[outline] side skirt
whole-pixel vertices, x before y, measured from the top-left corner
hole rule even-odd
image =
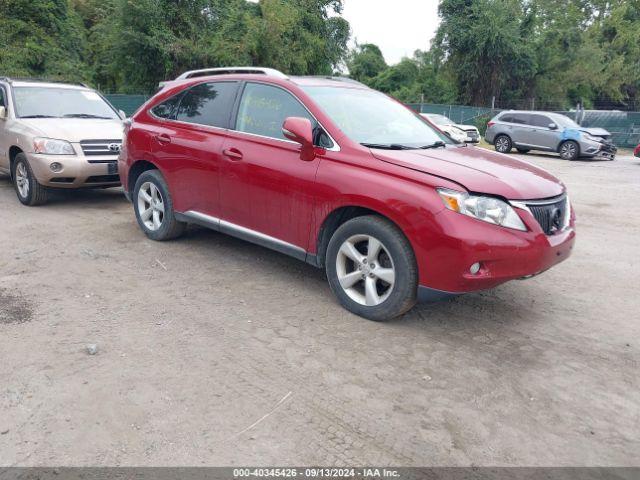
[[[182,213],[175,212],[176,219],[183,222],[196,224],[250,242],[279,252],[302,261],[307,261],[308,255],[305,250],[292,244],[256,231],[195,211],[189,211]]]

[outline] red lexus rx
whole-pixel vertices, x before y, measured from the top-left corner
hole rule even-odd
[[[325,269],[329,284],[340,303],[350,311],[373,320],[385,320],[403,314],[416,303],[491,288],[504,282],[541,273],[568,257],[575,241],[574,218],[564,184],[544,170],[504,155],[461,144],[455,144],[406,107],[383,94],[344,78],[289,77],[269,69],[233,68],[189,72],[169,83],[133,116],[127,129],[119,170],[127,197],[132,200],[139,227],[153,241],[179,238],[189,223],[202,225],[278,251]]]

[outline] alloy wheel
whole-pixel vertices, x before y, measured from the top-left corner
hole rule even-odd
[[[165,207],[164,201],[161,193],[155,184],[148,182],[144,182],[141,186],[138,192],[138,196],[137,203],[139,216],[145,227],[151,231],[157,231],[161,226],[164,219]]]
[[[502,136],[497,139],[496,144],[496,150],[501,153],[505,153],[509,148],[509,141],[506,137]]]
[[[569,142],[562,145],[560,153],[562,158],[566,159],[570,159],[575,158],[577,152],[576,145],[570,142]]]
[[[376,306],[382,304],[390,295],[393,290],[396,278],[396,273],[393,261],[386,247],[375,237],[368,235],[355,235],[346,240],[340,247],[336,260],[336,270],[339,283],[344,292],[354,301],[361,305],[370,306]]]
[[[29,183],[29,177],[28,173],[27,168],[22,161],[17,164],[15,175],[16,175],[16,183],[20,196],[25,199],[28,197],[29,193],[30,184]]]

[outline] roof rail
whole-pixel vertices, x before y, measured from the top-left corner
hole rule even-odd
[[[342,76],[322,75],[309,75],[302,78],[318,78],[348,83],[355,85],[364,86],[362,87],[370,88],[361,82],[360,82],[349,77]]]
[[[282,79],[288,79],[289,77],[283,73],[275,69],[259,67],[221,67],[219,68],[211,68],[188,71],[180,75],[176,80],[180,80],[204,76],[208,76],[230,74],[258,74],[276,77]]]

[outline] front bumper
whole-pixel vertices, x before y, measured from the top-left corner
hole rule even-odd
[[[47,187],[62,188],[80,188],[120,186],[120,180],[118,174],[117,159],[110,157],[91,157],[91,162],[83,155],[51,155],[28,153],[27,158],[30,166],[36,178],[40,184]],[[55,163],[61,166],[59,170],[54,172],[50,166]]]
[[[518,208],[518,212],[529,230],[524,232],[496,226],[447,210],[442,211],[437,215],[442,229],[441,235],[435,239],[431,237],[428,245],[420,245],[420,240],[414,245],[420,273],[419,300],[426,301],[443,298],[454,295],[493,288],[508,281],[538,275],[570,257],[575,241],[575,231],[573,213],[569,227],[557,234],[548,236],[544,233],[532,214]],[[481,267],[478,273],[472,274],[469,268],[476,263],[480,263]]]
[[[614,144],[609,142],[603,143],[586,140],[580,141],[580,151],[582,156],[596,160],[614,160],[617,153],[617,148]]]

